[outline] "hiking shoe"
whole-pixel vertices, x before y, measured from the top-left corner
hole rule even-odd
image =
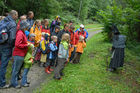
[[[22,86],[18,85],[13,88],[17,89],[20,89],[21,87]]]
[[[7,85],[0,87],[0,89],[5,89],[10,88],[10,85]]]
[[[61,76],[60,78],[57,78],[54,76],[53,78],[56,80],[62,80]]]
[[[29,87],[29,84],[24,84],[26,85],[22,85],[22,87]]]

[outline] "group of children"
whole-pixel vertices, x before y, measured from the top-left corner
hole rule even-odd
[[[54,31],[50,31],[49,27],[48,26],[49,24],[48,19],[45,19],[43,23],[45,24],[41,25],[41,21],[37,20],[33,26],[30,30],[30,35],[31,35],[28,41],[30,40],[31,42],[33,39],[32,35],[33,37],[34,35],[34,47],[35,45],[34,52],[34,61],[35,61],[39,62],[39,66],[41,67],[45,67],[45,72],[49,74],[53,71],[54,71],[54,78],[60,80],[63,75],[62,71],[63,71],[65,64],[67,64],[69,62],[75,64],[80,62],[80,57],[83,52],[83,51],[86,46],[85,37],[81,35],[79,37],[79,41],[76,43],[78,44],[72,43],[75,42],[74,30],[75,28],[73,25],[65,24],[64,28],[67,26],[69,30],[67,31],[71,32],[70,31],[74,34],[66,33],[68,32],[62,34],[61,38],[59,37],[63,30],[61,31],[60,32],[60,28],[57,24],[57,27],[56,25]],[[59,35],[52,35],[51,33],[55,32],[56,30],[58,34]],[[73,52],[74,52],[73,56],[71,56]],[[39,38],[40,36],[40,40]]]
[[[73,26],[73,24],[71,20],[69,24],[65,24],[64,27],[64,29],[60,31],[60,27],[61,23],[60,16],[58,16],[57,15],[56,20],[52,21],[50,28],[49,25],[49,19],[44,19],[43,21],[39,20],[33,21],[33,17],[34,15],[32,11],[30,11],[28,15],[28,20],[26,16],[26,15],[21,16],[19,21],[17,25],[17,32],[15,46],[14,53],[14,61],[19,53],[17,53],[16,48],[18,51],[18,47],[20,47],[22,51],[26,51],[27,49],[27,53],[24,55],[24,65],[21,67],[19,72],[17,71],[16,75],[21,72],[21,69],[24,68],[22,76],[21,85],[25,87],[28,87],[29,85],[27,78],[28,73],[33,63],[34,62],[38,62],[40,67],[45,67],[45,72],[49,74],[53,71],[54,71],[54,79],[61,80],[61,76],[63,76],[63,70],[65,66],[68,62],[75,64],[80,62],[80,59],[81,55],[83,52],[86,45],[85,38],[86,40],[85,33],[87,32],[84,32],[82,36],[82,34],[79,35],[80,30],[76,35],[74,24]],[[22,42],[25,45],[21,45],[21,41],[19,41],[23,39],[20,38],[21,34],[25,34],[26,36]],[[82,29],[84,29],[83,25],[79,27]],[[15,87],[16,86],[15,82],[13,82],[13,86],[15,83]],[[15,81],[16,77],[12,79]],[[23,29],[22,30],[22,31],[19,30]],[[15,60],[14,63],[16,63]]]

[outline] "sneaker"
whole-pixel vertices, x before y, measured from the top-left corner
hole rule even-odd
[[[6,85],[2,87],[0,87],[0,89],[6,89],[12,87],[10,85]]]
[[[53,78],[56,80],[62,80],[61,76],[60,78],[57,78],[54,76]]]
[[[22,87],[29,87],[29,84],[24,84],[26,85],[22,85]]]
[[[18,85],[13,88],[17,89],[20,89],[21,87],[22,86]]]
[[[60,73],[61,76],[64,76],[64,73]]]
[[[28,82],[27,80],[27,84],[30,84],[29,80]]]

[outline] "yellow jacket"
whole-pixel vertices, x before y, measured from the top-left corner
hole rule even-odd
[[[40,40],[41,42],[41,38],[42,36],[40,27],[34,26],[30,29],[30,34],[34,33],[36,35],[35,38],[35,47],[38,47],[39,45]]]
[[[84,42],[78,42],[76,46],[77,47],[76,52],[83,53],[85,46],[86,48],[86,43]]]

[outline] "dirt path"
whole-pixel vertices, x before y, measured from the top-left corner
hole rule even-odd
[[[20,89],[8,88],[10,89],[0,89],[0,93],[33,93],[33,89],[34,90],[40,87],[40,85],[44,83],[45,82],[46,84],[48,80],[49,81],[54,78],[52,78],[53,76],[53,74],[49,74],[51,75],[45,73],[44,71],[45,69],[38,66],[37,62],[36,65],[35,63],[29,72],[28,76],[28,80],[31,81],[30,87],[26,88],[23,88],[23,87]],[[89,29],[90,31],[93,30],[92,32],[89,32],[89,35],[88,40],[96,34],[102,31],[102,30],[93,31],[95,30],[93,29]]]

